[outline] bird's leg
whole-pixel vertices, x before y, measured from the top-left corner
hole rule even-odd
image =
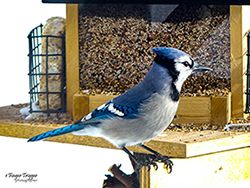
[[[172,171],[173,162],[170,160],[168,156],[164,156],[156,151],[142,144],[139,144],[137,145],[147,150],[152,153],[156,156],[156,160],[159,160],[164,163],[164,167],[166,168],[168,173],[170,174]]]
[[[154,165],[152,166],[156,169],[158,168],[157,164],[150,159],[145,161],[141,161],[136,158],[125,146],[121,147],[121,149],[127,153],[130,157],[137,165],[137,166],[141,167],[143,166],[147,166],[148,168],[149,171],[151,167],[150,166],[150,165]]]

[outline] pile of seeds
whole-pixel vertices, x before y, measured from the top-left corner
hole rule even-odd
[[[192,56],[194,60],[213,69],[212,73],[206,74],[200,74],[192,75],[185,83],[183,87],[183,91],[187,96],[196,95],[206,96],[215,95],[227,95],[230,90],[230,57],[229,14],[228,6],[179,6],[162,22],[151,22],[150,8],[145,5],[93,5],[89,4],[82,7],[79,12],[79,35],[80,57],[80,90],[100,90],[106,92],[111,92],[122,93],[135,85],[141,81],[151,67],[155,56],[151,51],[151,48],[159,46],[172,47],[185,51]]]
[[[223,125],[201,124],[203,125],[187,124],[178,124],[176,125],[167,126],[169,127],[164,131],[169,132],[169,131],[178,132],[183,132],[187,133],[192,132],[196,132],[207,131],[207,130],[211,131],[228,132],[250,132],[250,127],[247,123],[246,125],[243,124],[239,126],[233,126],[226,129],[225,125],[221,126]],[[245,121],[246,123],[250,121],[246,119],[245,119],[244,121]]]
[[[25,117],[16,118],[15,121],[15,122],[20,123],[30,123],[32,125],[44,125],[55,126],[55,127],[59,125],[69,125],[73,123],[73,118],[65,113],[60,113],[56,114],[52,114],[49,116],[48,116],[45,114],[29,120],[25,120]]]
[[[209,73],[204,73],[206,74],[198,75],[192,75],[187,79],[183,85],[181,95],[184,96],[226,96],[229,94],[231,86],[230,83],[231,83],[231,79],[229,78],[222,78],[214,76]]]

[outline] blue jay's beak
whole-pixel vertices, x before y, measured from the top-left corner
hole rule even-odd
[[[212,69],[205,66],[199,64],[195,62],[194,63],[193,71],[197,72],[198,71],[211,71]]]

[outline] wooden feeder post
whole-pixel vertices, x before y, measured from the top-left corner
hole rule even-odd
[[[72,115],[73,111],[73,95],[78,92],[79,86],[79,49],[78,22],[78,4],[67,4],[66,7],[66,75],[67,95],[67,113],[71,115]]]
[[[249,20],[250,14],[250,6],[230,6],[230,26],[231,60],[231,88],[232,96],[231,100],[232,108],[232,116],[236,118],[240,117],[245,118],[247,114],[244,114],[246,103],[246,98],[245,94],[246,90],[246,81],[247,59],[246,55],[247,51],[247,32],[250,28],[250,24]]]

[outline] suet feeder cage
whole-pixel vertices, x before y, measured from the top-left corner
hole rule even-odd
[[[30,98],[30,112],[33,113],[41,112],[46,114],[55,113],[66,113],[66,82],[65,59],[65,39],[64,35],[59,36],[49,35],[43,35],[43,26],[41,23],[40,25],[31,30],[28,36],[29,48],[29,74],[28,72],[29,78],[30,92],[29,90]],[[59,49],[56,45],[56,41],[60,42]],[[35,105],[39,106],[39,108],[34,108]],[[55,49],[57,50],[50,50]]]

